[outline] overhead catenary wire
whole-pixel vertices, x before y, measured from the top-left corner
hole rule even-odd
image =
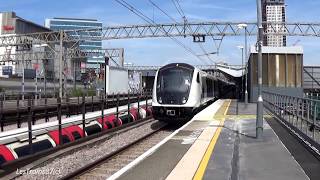
[[[183,11],[180,11],[180,10],[177,5],[175,0],[171,0],[179,14],[180,14],[181,17],[184,17],[185,16]],[[181,7],[181,6],[180,5],[180,7]]]
[[[178,23],[175,19],[162,9],[156,4],[151,0],[149,0],[150,3],[164,14],[168,17],[174,22],[178,24]]]
[[[177,44],[182,47],[188,52],[193,55],[199,60],[202,62],[203,62],[203,60],[197,56],[197,54],[190,48],[185,45],[174,37],[173,37],[165,31],[164,27],[161,26],[156,23],[155,22],[155,21],[145,15],[140,11],[132,5],[127,2],[124,0],[114,0],[118,3],[132,12],[138,16],[146,22],[152,25],[155,25],[161,28],[159,29],[162,30],[165,34],[168,37],[172,40]]]
[[[176,9],[182,18],[184,20],[186,25],[192,35],[192,31],[193,32],[191,27],[189,23],[188,24],[188,20],[179,2],[179,0],[172,0],[173,3]],[[206,55],[209,60],[209,61],[214,62],[209,55],[209,54],[205,49],[202,44],[198,44],[200,48],[204,54],[205,55]],[[152,0],[148,0],[150,1]]]
[[[160,11],[168,17],[173,21],[178,24],[178,22],[171,16],[161,8],[155,3],[151,0],[149,0],[150,3]],[[209,56],[208,54],[202,45],[200,44],[198,44],[200,48],[201,48],[205,55],[206,54],[208,58]],[[179,12],[181,11],[178,9],[178,5],[177,7],[175,4],[175,6],[181,16],[182,15],[185,13],[183,11]],[[189,26],[190,32],[192,32],[191,28]],[[211,61],[212,61],[210,58],[208,59]],[[181,7],[180,5],[179,8],[180,6]]]

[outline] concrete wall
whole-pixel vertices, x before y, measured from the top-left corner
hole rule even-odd
[[[262,52],[263,52],[262,65],[262,79],[261,79],[263,86],[262,90],[282,94],[293,96],[297,96],[302,97],[303,95],[303,52],[302,47],[263,47]],[[249,97],[251,102],[256,102],[257,100],[258,73],[257,70],[257,53],[255,48],[251,48],[251,52],[248,65],[249,73],[248,77]]]

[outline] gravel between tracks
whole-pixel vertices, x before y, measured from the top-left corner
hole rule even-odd
[[[105,161],[99,165],[81,175],[80,176],[75,178],[75,180],[89,180],[93,179],[98,180],[104,180],[108,178],[115,173],[128,164],[133,161],[148,150],[167,137],[171,134],[173,133],[174,129],[170,130],[166,129],[167,130],[161,130],[146,138],[132,146],[131,146],[118,154]]]
[[[103,142],[99,142],[82,148],[77,150],[73,153],[62,156],[57,158],[50,162],[45,163],[40,167],[33,169],[19,177],[16,179],[44,179],[49,180],[54,179],[58,179],[94,161],[100,158],[105,155],[113,152],[120,148],[153,131],[152,129],[155,124],[160,122],[152,121],[141,126],[127,131],[117,135],[109,139],[104,140]],[[19,172],[23,172],[22,168]]]

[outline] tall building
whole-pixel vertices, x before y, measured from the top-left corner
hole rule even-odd
[[[32,60],[20,59],[15,55],[23,53],[30,53],[34,51],[43,51],[43,48],[32,47],[30,41],[26,38],[24,41],[26,45],[20,46],[14,46],[0,47],[0,77],[10,77],[15,76],[22,77],[23,71],[25,78],[34,78],[36,73],[35,66],[40,71],[44,70],[43,59]],[[42,32],[47,32],[52,30],[45,27],[32,22],[17,16],[15,12],[0,12],[0,36],[31,33]],[[48,72],[53,74],[53,70]]]
[[[67,18],[54,18],[50,19],[46,19],[45,22],[45,26],[50,29],[54,31],[63,30],[87,29],[102,28],[102,22],[100,22],[94,19],[87,19]],[[96,40],[92,41],[87,40],[85,41],[80,42],[79,46],[83,51],[95,49],[101,49],[102,47],[102,41]],[[86,64],[86,68],[93,69],[99,69],[101,63],[104,63],[104,58],[100,57],[88,57],[87,60]]]
[[[262,20],[266,22],[271,22],[280,23],[285,22],[285,1],[283,0],[263,0],[262,3]],[[267,36],[264,36],[264,46],[270,46],[277,47],[286,46],[286,36],[269,35],[265,35]],[[285,31],[285,29],[281,29],[281,25],[264,25],[264,29],[268,32],[272,32],[275,30],[274,29],[278,31]]]

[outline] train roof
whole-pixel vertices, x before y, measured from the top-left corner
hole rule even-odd
[[[195,68],[195,67],[186,63],[172,63],[168,64],[158,69],[160,70],[165,69],[171,67],[179,67],[177,66],[182,67],[188,68],[194,70]]]

